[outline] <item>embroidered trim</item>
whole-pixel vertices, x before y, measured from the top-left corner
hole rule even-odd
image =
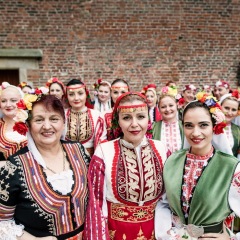
[[[143,111],[148,110],[147,104],[145,103],[136,105],[123,106],[121,105],[117,107],[118,111],[122,113],[126,113],[139,112]]]

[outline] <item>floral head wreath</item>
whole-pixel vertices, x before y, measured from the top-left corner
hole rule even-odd
[[[227,126],[225,116],[223,112],[221,107],[216,98],[211,95],[207,94],[203,92],[199,92],[196,96],[197,101],[204,103],[209,109],[210,112],[212,116],[215,119],[216,123],[214,127],[213,126],[213,131],[216,135],[219,134],[223,133],[223,129]]]
[[[212,87],[209,85],[204,85],[203,88],[202,92],[203,91],[208,90],[212,91]]]
[[[183,109],[185,103],[185,99],[180,95],[179,94],[176,96],[178,109]],[[187,91],[185,90],[190,90],[196,92],[197,88],[192,84],[188,85],[185,85],[183,89],[182,88],[182,92]]]
[[[40,99],[42,95],[46,94],[47,93],[44,88],[38,88],[36,89],[35,89],[34,93],[30,94],[25,94],[23,98],[17,104],[17,111],[16,116],[12,119],[16,122],[15,123],[13,127],[13,131],[17,131],[19,134],[27,136],[26,135],[26,134],[28,131],[28,127],[26,123],[26,122],[29,117],[30,116],[29,111],[32,110],[32,104]]]
[[[174,97],[176,100],[178,97],[178,91],[176,86],[164,86],[159,93],[161,94],[159,95],[170,95]],[[180,94],[179,96],[181,97]]]
[[[104,84],[108,85],[111,90],[111,84],[107,81],[103,81],[102,79],[98,79],[96,83],[94,83],[92,87],[93,87],[94,91],[94,94],[95,96],[98,95],[98,91],[100,86],[103,84]]]
[[[225,94],[221,97],[219,102],[222,106],[223,101],[226,99],[230,97],[233,97],[238,103],[238,117],[240,114],[240,108],[239,110],[240,106],[240,94],[239,90],[233,90],[231,93]]]
[[[111,138],[114,139],[118,138],[118,137],[122,136],[123,133],[118,123],[119,119],[118,115],[120,111],[123,112],[134,112],[140,110],[148,109],[147,105],[146,98],[145,96],[138,92],[128,92],[123,94],[117,99],[117,100],[114,106],[112,117],[112,124],[111,131],[112,129],[112,134]],[[119,106],[120,103],[122,99],[129,95],[137,95],[141,97],[144,101],[144,103],[143,104],[124,106]],[[149,119],[148,126],[146,134],[147,139],[148,138],[152,138],[152,126],[150,118]]]
[[[223,87],[227,89],[231,88],[230,87],[229,83],[223,80],[220,80],[215,83],[215,87]]]
[[[155,91],[156,93],[156,85],[154,84],[149,84],[144,87],[143,88],[141,91],[141,94],[145,95],[148,90],[150,89]]]

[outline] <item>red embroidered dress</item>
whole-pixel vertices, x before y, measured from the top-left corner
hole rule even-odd
[[[101,144],[97,149],[91,161],[89,169],[88,178],[89,182],[90,196],[85,225],[85,239],[89,240],[92,239],[96,240],[109,239],[124,239],[128,240],[139,239],[155,239],[154,234],[154,213],[156,204],[163,192],[163,187],[162,174],[163,164],[166,158],[166,150],[163,144],[159,141],[147,140],[145,137],[141,144],[136,148],[124,140],[118,139]]]
[[[21,148],[27,145],[27,139],[25,136],[21,135],[16,132],[7,133],[5,127],[5,121],[2,119],[0,119],[0,152],[3,154],[4,158],[5,159],[0,159],[0,161],[6,159],[11,155],[18,151]]]

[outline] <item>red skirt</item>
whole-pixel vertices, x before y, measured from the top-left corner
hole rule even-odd
[[[121,204],[117,204],[108,202],[108,226],[110,238],[112,240],[151,240],[155,239],[154,232],[154,213],[156,204],[154,203],[150,205],[146,206],[128,206]]]

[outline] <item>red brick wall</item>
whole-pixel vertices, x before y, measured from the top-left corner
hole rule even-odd
[[[111,81],[118,77],[124,78],[130,81],[132,89],[139,90],[148,83],[156,83],[159,88],[169,80],[175,80],[179,86],[190,83],[213,84],[220,78],[230,81],[232,88],[237,86],[237,67],[240,61],[240,0],[126,0],[94,0],[90,1],[72,0],[8,0],[10,1],[0,0],[0,48],[37,48],[43,50],[43,58],[40,62],[40,70],[28,70],[28,78],[36,84],[45,82],[52,76],[58,77],[65,82],[72,78],[81,77],[87,84],[92,83],[99,78]]]

